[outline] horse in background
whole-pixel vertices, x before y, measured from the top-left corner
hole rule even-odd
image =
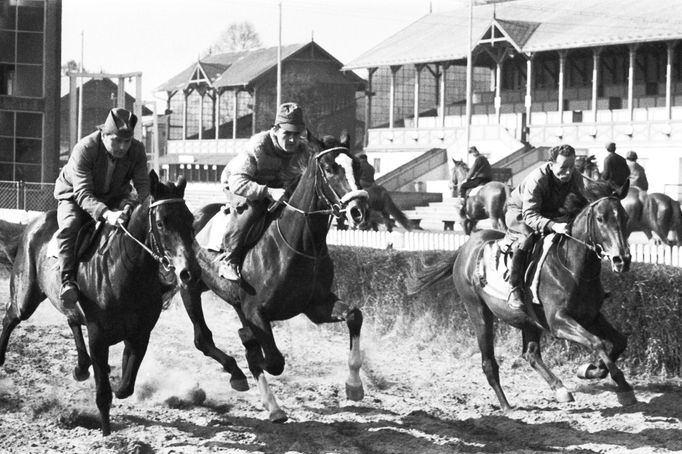
[[[369,229],[377,231],[379,223],[384,223],[388,232],[392,232],[396,222],[407,231],[411,231],[413,228],[404,212],[395,204],[389,192],[382,185],[374,184],[365,188],[369,196],[369,210],[366,222],[359,229]]]
[[[631,257],[624,234],[626,221],[625,212],[617,197],[610,195],[591,200],[571,223],[569,234],[551,235],[541,240],[543,258],[532,273],[532,282],[527,282],[525,311],[513,310],[505,303],[510,287],[503,277],[505,266],[498,256],[499,250],[498,241],[504,238],[504,233],[494,230],[482,230],[474,233],[464,245],[450,256],[420,272],[417,277],[408,282],[409,293],[416,293],[446,278],[451,278],[473,324],[482,356],[482,369],[495,393],[503,411],[509,411],[511,407],[500,385],[499,368],[494,355],[495,318],[522,330],[523,356],[548,384],[560,402],[573,401],[573,396],[559,379],[543,362],[540,349],[541,334],[546,331],[557,337],[579,343],[598,354],[599,360],[596,365],[586,364],[578,370],[579,377],[600,379],[610,375],[617,386],[616,391],[619,402],[623,405],[635,404],[636,400],[633,390],[615,363],[626,348],[627,338],[616,330],[606,319],[601,310],[605,295],[600,278],[602,257],[608,257],[615,273],[627,271]],[[539,304],[530,301],[531,287],[533,297]]]
[[[628,217],[626,228],[626,239],[634,232],[640,231],[644,233],[648,240],[653,240],[657,243],[661,242],[670,246],[682,244],[682,213],[679,202],[662,193],[650,193],[632,185],[621,202]],[[599,180],[600,174],[594,156],[581,156],[576,159],[576,169],[590,181]]]
[[[220,252],[206,249],[195,241],[195,251],[202,268],[201,281],[193,287],[180,289],[183,302],[194,327],[195,346],[206,355],[216,360],[231,374],[230,383],[233,389],[243,392],[249,388],[246,377],[232,357],[216,347],[203,315],[201,294],[210,290],[234,308],[242,324],[238,334],[246,351],[248,367],[257,383],[264,406],[271,422],[285,422],[288,416],[279,406],[266,380],[265,372],[277,376],[283,372],[286,360],[276,345],[271,323],[303,314],[316,324],[346,321],[350,339],[346,393],[348,400],[361,400],[365,394],[359,371],[362,361],[359,343],[362,324],[362,313],[358,307],[342,300],[333,293],[334,265],[330,257],[326,241],[332,218],[344,217],[352,227],[364,222],[367,210],[367,193],[359,188],[360,162],[346,147],[338,146],[326,149],[322,142],[309,135],[307,141],[311,145],[301,177],[286,191],[292,195],[267,214],[257,235],[249,237],[252,245],[243,259],[241,282],[228,281],[218,275]],[[195,216],[195,231],[200,232],[224,205],[216,203],[203,207]]]
[[[461,221],[465,234],[468,235],[474,230],[478,221],[490,218],[493,229],[504,231],[508,229],[505,221],[506,203],[510,195],[510,190],[508,186],[503,183],[496,181],[490,181],[482,186],[472,189],[473,194],[467,197],[464,208],[464,216]],[[452,187],[458,189],[460,185],[464,182],[469,170],[468,166],[464,161],[460,161],[453,159],[453,167],[451,183]]]
[[[120,383],[113,394],[120,399],[132,396],[138,371],[146,352],[151,332],[158,319],[168,292],[179,283],[181,288],[192,286],[202,273],[193,250],[193,217],[183,200],[186,181],[182,178],[176,183],[160,183],[154,170],[150,174],[150,196],[133,210],[127,227],[103,225],[101,235],[97,236],[78,266],[77,279],[80,288],[78,306],[74,309],[64,309],[59,297],[61,284],[56,257],[52,257],[50,242],[58,227],[56,209],[38,216],[22,228],[8,223],[0,223],[0,239],[3,243],[0,263],[11,265],[10,298],[3,321],[0,337],[0,366],[4,363],[10,335],[19,324],[30,317],[46,297],[66,317],[74,337],[78,358],[72,377],[81,382],[89,377],[89,365],[93,366],[96,388],[96,404],[100,412],[103,435],[109,435],[112,392],[109,376],[109,346],[124,342]],[[86,325],[88,332],[89,356],[80,325]]]

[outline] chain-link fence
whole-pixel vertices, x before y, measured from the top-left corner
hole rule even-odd
[[[0,181],[0,208],[9,209],[18,209],[30,211],[46,211],[57,208],[57,202],[53,197],[54,183],[37,183],[18,181]]]

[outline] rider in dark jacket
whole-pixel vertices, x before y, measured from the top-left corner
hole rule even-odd
[[[602,179],[610,183],[613,190],[621,190],[623,194],[627,194],[629,188],[630,182],[629,180],[630,170],[624,158],[616,153],[616,145],[614,142],[610,142],[606,147],[608,153],[603,162],[603,170],[601,176]]]
[[[527,176],[517,188],[512,192],[505,217],[509,230],[521,236],[518,248],[514,251],[510,273],[509,282],[512,288],[507,304],[514,309],[523,309],[523,271],[533,244],[533,233],[544,234],[553,232],[566,234],[567,224],[571,219],[561,212],[570,194],[577,199],[572,202],[583,206],[587,201],[584,196],[584,188],[583,179],[579,172],[575,171],[575,150],[569,145],[562,145],[550,149],[550,162],[536,169]]]

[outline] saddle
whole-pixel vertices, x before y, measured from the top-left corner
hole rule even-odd
[[[506,300],[511,290],[511,286],[508,282],[513,250],[515,250],[514,244],[518,239],[511,240],[506,237],[501,239],[489,241],[482,246],[476,260],[474,278],[476,283],[483,291],[496,298]],[[556,235],[551,234],[535,241],[532,251],[527,262],[524,267],[524,287],[531,290],[533,304],[542,304],[537,295],[540,271]]]
[[[82,225],[77,235],[75,246],[76,253],[75,257],[77,263],[89,261],[97,250],[97,246],[102,235],[105,224],[102,220],[98,222],[91,220]],[[59,254],[58,241],[57,243],[56,232],[52,237],[47,248],[47,256],[56,258]]]
[[[198,244],[203,248],[210,251],[219,252],[223,252],[223,240],[228,224],[232,218],[229,213],[229,209],[234,209],[228,205],[224,208],[220,210],[212,217],[195,237]],[[252,248],[258,241],[274,218],[273,213],[269,211],[266,214],[257,219],[250,227],[246,235],[244,243],[246,250]]]

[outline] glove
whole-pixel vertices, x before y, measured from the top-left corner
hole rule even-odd
[[[267,197],[274,201],[278,201],[284,196],[285,190],[280,188],[269,188],[268,186],[267,191]]]
[[[552,226],[552,230],[557,233],[560,234],[565,234],[568,232],[567,227],[567,223],[554,223]]]
[[[125,216],[123,211],[117,210],[108,210],[103,213],[104,220],[112,226],[116,226],[124,221],[126,221]],[[123,217],[125,219],[120,219]]]

